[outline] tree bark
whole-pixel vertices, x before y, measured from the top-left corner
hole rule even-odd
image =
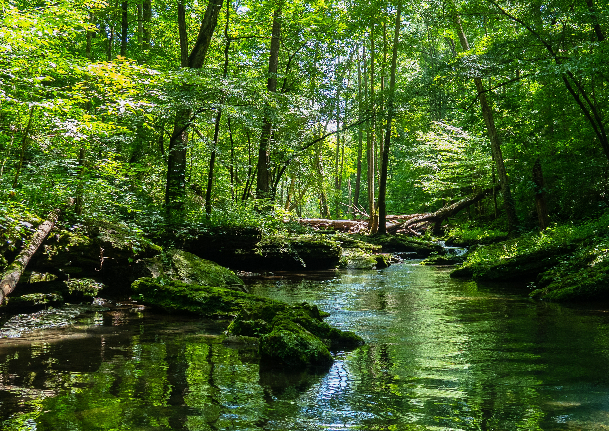
[[[128,32],[128,1],[123,1],[121,9],[122,10],[121,27],[121,39],[120,54],[122,57],[126,57],[127,48]]]
[[[258,154],[257,170],[256,197],[260,199],[270,197],[269,147],[272,136],[272,125],[269,110],[271,108],[265,107],[265,111],[260,140]],[[273,15],[272,34],[271,39],[269,61],[268,71],[267,90],[272,93],[275,93],[277,89],[277,75],[279,59],[280,42],[281,34],[281,23],[282,7],[278,6]]]
[[[186,190],[185,180],[188,142],[188,129],[191,123],[192,112],[190,108],[182,107],[177,110],[174,121],[174,128],[170,139],[168,151],[168,164],[165,202],[168,215],[170,219],[181,217],[184,209],[184,198]],[[208,4],[199,32],[198,38],[188,58],[188,68],[202,68],[217,22],[223,0],[209,0]]]
[[[212,207],[211,202],[214,174],[216,155],[219,142],[219,133],[222,115],[222,109],[220,106],[217,111],[214,128],[213,145],[212,151],[210,157],[208,173],[208,179],[205,198],[205,206],[206,214],[211,214]],[[225,39],[224,60],[223,77],[225,80],[229,72],[228,71],[230,44],[231,40],[229,37],[228,32],[230,20],[230,2],[227,3],[226,18],[226,22],[224,31]],[[232,171],[231,173],[231,182],[232,180]],[[222,102],[224,102],[224,96]]]
[[[143,12],[142,13],[142,50],[146,51],[151,49],[151,33],[150,28],[152,17],[152,11],[151,0],[143,0],[142,7]]]
[[[363,143],[363,132],[361,122],[358,128],[357,166],[355,188],[353,202],[353,211],[352,218],[356,218],[355,208],[359,206],[360,191],[361,185],[362,163]],[[358,75],[358,100],[359,120],[361,121],[363,117],[362,98],[362,82],[361,65],[358,58],[358,67],[357,71]],[[363,50],[363,57],[365,62],[365,47]]]
[[[405,228],[418,223],[427,222],[434,222],[434,233],[438,233],[440,231],[441,223],[446,219],[456,214],[462,210],[481,200],[489,194],[498,189],[501,185],[495,185],[497,186],[490,187],[478,193],[471,195],[456,202],[443,207],[436,212],[418,215],[410,218],[403,222],[393,226],[386,231],[394,233],[401,228]]]
[[[34,112],[36,105],[31,105],[30,109],[28,122],[22,139],[20,156],[14,179],[12,184],[12,188],[16,188],[18,184],[18,180],[25,160],[25,153],[27,146],[27,142],[31,129]]]
[[[515,205],[512,196],[508,178],[504,163],[500,142],[495,125],[493,113],[489,103],[486,97],[486,92],[481,77],[475,77],[474,80],[478,94],[482,112],[491,146],[491,149],[496,166],[504,202],[504,207],[508,222],[508,230],[513,233],[518,226],[518,222],[515,210]],[[461,44],[464,51],[468,51],[470,48],[460,20],[459,16],[455,15],[454,20]]]
[[[181,0],[178,4],[178,25],[180,48],[180,67],[188,67],[188,41],[187,30],[186,17],[185,6]]]
[[[369,224],[370,233],[375,235],[378,225],[378,215],[376,211],[376,201],[375,197],[376,161],[375,155],[376,149],[376,130],[375,97],[374,88],[375,66],[374,25],[372,21],[370,31],[370,64],[369,75],[370,79],[369,102],[369,108],[372,116],[368,131],[367,144],[367,161],[368,167],[367,171],[368,191],[368,202],[370,219]]]
[[[31,258],[35,253],[48,235],[59,217],[60,209],[56,209],[49,214],[47,220],[40,225],[28,245],[17,257],[15,260],[2,275],[0,282],[0,305],[2,305],[7,296],[13,292],[19,280]]]
[[[390,75],[389,94],[387,117],[386,132],[384,142],[384,147],[382,153],[382,160],[378,199],[379,203],[379,223],[378,234],[386,234],[386,196],[389,155],[391,139],[392,123],[395,109],[394,100],[398,50],[402,3],[400,0],[397,7],[394,35],[392,59]]]
[[[540,159],[538,158],[535,162],[533,169],[533,181],[535,185],[535,200],[540,230],[545,230],[548,226],[548,214],[545,190],[545,184]]]

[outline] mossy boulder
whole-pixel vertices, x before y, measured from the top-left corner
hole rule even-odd
[[[325,315],[317,307],[307,304],[289,305],[278,301],[224,288],[188,284],[174,280],[165,281],[148,278],[142,278],[133,283],[134,299],[149,305],[153,305],[173,313],[189,313],[201,316],[229,319],[233,319],[227,329],[227,335],[238,337],[259,337],[259,354],[267,366],[283,367],[327,364],[331,361],[330,348],[354,348],[363,344],[363,340],[353,332],[342,331],[332,327],[322,320]]]
[[[226,288],[188,284],[181,281],[173,280],[155,279],[147,277],[136,280],[132,285],[133,299],[148,305],[152,305],[172,313],[188,313],[213,318],[234,318],[245,306],[255,302],[266,303],[267,299]]]
[[[136,274],[141,277],[148,277],[179,280],[185,283],[205,286],[224,287],[240,290],[245,290],[243,282],[234,272],[211,261],[199,257],[191,253],[182,250],[172,249],[154,257],[142,259],[137,261],[135,267]]]
[[[67,230],[58,227],[54,228],[42,247],[37,251],[27,268],[42,273],[51,273],[65,280],[72,278],[88,278],[97,279],[105,283],[109,288],[119,291],[127,287],[137,278],[133,273],[133,263],[139,259],[155,256],[160,253],[162,249],[145,238],[141,232],[124,224],[97,221],[94,225],[87,226],[81,225],[76,225]]]
[[[391,256],[386,253],[382,253],[382,247],[378,245],[361,240],[361,236],[338,234],[334,237],[340,244],[343,250],[339,265],[340,268],[351,269],[380,269],[388,267],[390,263]]]
[[[251,271],[268,270],[314,270],[334,268],[338,265],[342,250],[338,242],[324,235],[272,235],[263,237],[256,231],[247,231],[240,234],[236,232],[220,233],[216,239],[207,232],[195,235],[184,242],[184,249],[202,258],[208,259],[225,266],[235,269]]]
[[[287,320],[284,320],[274,325],[271,332],[260,337],[260,344],[259,351],[263,366],[284,368],[289,367],[318,366],[329,365],[334,361],[328,348],[319,337],[317,337],[297,323]]]

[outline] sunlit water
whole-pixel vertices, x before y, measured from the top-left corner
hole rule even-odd
[[[289,302],[308,301],[331,313],[328,323],[360,334],[368,344],[352,352],[335,352],[335,361],[329,370],[276,372],[260,370],[255,347],[222,343],[219,337],[224,323],[157,315],[137,309],[90,314],[76,326],[0,341],[0,428],[8,430],[420,430],[600,430],[609,429],[609,314],[601,307],[572,308],[527,300],[523,291],[508,285],[481,286],[475,283],[449,279],[447,269],[402,264],[379,271],[344,272],[323,280],[276,278],[253,283],[252,292]]]

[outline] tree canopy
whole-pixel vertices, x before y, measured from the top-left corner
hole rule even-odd
[[[499,184],[501,192],[471,208],[468,217],[510,228],[536,228],[538,221],[536,199],[544,199],[550,220],[557,221],[591,217],[608,206],[609,150],[606,121],[609,102],[609,45],[605,36],[609,27],[608,5],[597,0],[508,1],[504,0],[420,0],[399,4],[398,0],[353,1],[213,0],[36,1],[1,0],[0,5],[0,202],[7,206],[21,205],[43,213],[72,198],[74,219],[120,219],[144,227],[168,223],[243,223],[260,212],[305,217],[369,219],[374,232],[381,203],[382,215],[434,211],[465,196]]]

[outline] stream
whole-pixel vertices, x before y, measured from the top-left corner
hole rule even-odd
[[[249,281],[251,292],[292,303],[308,301],[331,313],[327,322],[342,329],[355,331],[366,340],[366,345],[351,352],[335,352],[335,361],[329,369],[277,371],[262,370],[256,359],[256,346],[222,341],[223,322],[157,314],[129,305],[106,311],[92,308],[71,324],[0,339],[0,430],[459,430],[609,430],[609,305],[568,307],[526,299],[526,288],[509,284],[483,284],[449,278],[447,268],[422,266],[415,263],[397,264],[379,271],[346,271],[312,275],[287,273]]]

